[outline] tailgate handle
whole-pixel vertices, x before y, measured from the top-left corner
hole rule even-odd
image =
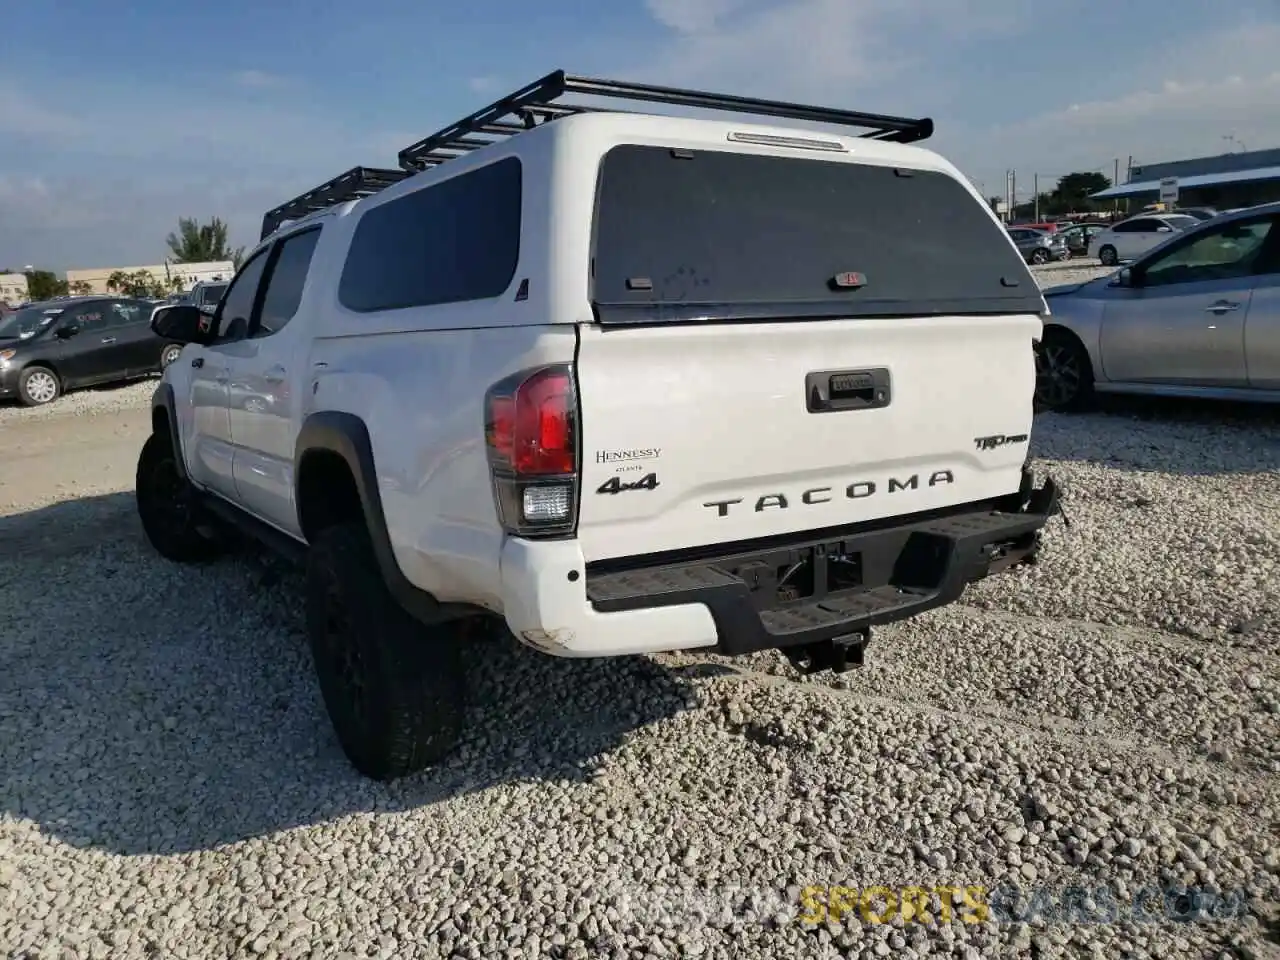
[[[808,411],[812,413],[875,409],[888,406],[891,400],[890,377],[887,367],[872,369],[825,371],[808,373],[805,385]]]

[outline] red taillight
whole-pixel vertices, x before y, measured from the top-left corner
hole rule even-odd
[[[487,439],[491,452],[505,462],[512,463],[513,457],[515,426],[515,402],[512,396],[490,396],[487,414],[488,422]]]
[[[567,372],[552,368],[535,374],[518,387],[514,398],[512,419],[514,424],[510,462],[518,476],[541,476],[573,473],[576,468],[576,453],[573,427],[574,411],[572,382]]]
[[[573,530],[577,496],[577,401],[571,368],[565,364],[515,374],[490,388],[487,395],[485,432],[500,522],[509,532],[530,536],[567,533]]]

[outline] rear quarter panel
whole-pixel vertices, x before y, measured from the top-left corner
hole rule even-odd
[[[1097,289],[1095,285],[1102,281],[1092,281],[1080,293],[1087,295],[1069,294],[1045,298],[1051,312],[1045,319],[1045,328],[1060,327],[1074,334],[1081,342],[1088,354],[1096,382],[1106,382],[1101,353],[1101,328],[1107,300],[1107,291]]]
[[[484,396],[489,386],[513,372],[543,364],[573,362],[576,353],[577,329],[565,322],[553,323],[555,290],[549,282],[551,200],[546,185],[555,141],[539,129],[499,146],[411,177],[371,198],[348,206],[327,220],[310,272],[325,279],[316,299],[315,333],[308,360],[309,382],[302,383],[301,421],[314,410],[338,410],[359,416],[368,428],[391,545],[403,574],[441,602],[470,602],[499,610],[500,551],[504,535],[498,523],[484,441]],[[339,302],[338,289],[350,239],[362,216],[382,203],[518,153],[523,171],[521,243],[518,265],[507,291],[495,298],[366,313],[351,311]],[[528,296],[517,300],[514,292],[528,278]]]
[[[392,546],[401,569],[410,581],[442,601],[475,602],[499,611],[499,562],[503,533],[497,522],[484,439],[484,395],[488,386],[513,372],[542,364],[573,361],[577,333],[571,325],[418,331],[378,336],[318,339],[312,346],[313,377],[303,417],[312,410],[341,410],[361,417],[369,431],[381,498]]]

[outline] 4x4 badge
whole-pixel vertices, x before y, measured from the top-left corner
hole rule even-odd
[[[637,481],[629,482],[623,482],[621,478],[616,475],[596,489],[596,494],[618,494],[625,491],[644,490],[653,490],[660,484],[655,473],[649,473]]]

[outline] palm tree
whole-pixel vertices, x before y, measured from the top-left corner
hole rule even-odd
[[[129,273],[117,269],[108,277],[106,285],[108,290],[129,297],[156,297],[164,295],[167,291],[163,282],[156,279],[149,271],[140,270]]]
[[[230,260],[238,265],[243,253],[243,247],[233,248],[229,247],[227,223],[214,216],[207,224],[202,224],[194,218],[180,218],[178,232],[169,234],[166,240],[174,261],[181,263],[209,262]]]

